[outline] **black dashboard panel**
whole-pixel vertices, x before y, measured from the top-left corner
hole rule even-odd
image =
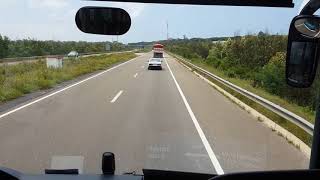
[[[149,3],[154,3],[175,4],[183,4],[202,5],[218,5],[239,6],[252,6],[273,7],[294,7],[294,3],[290,0],[87,0],[90,1],[107,1],[124,2],[128,2]]]
[[[280,180],[289,179],[318,180],[320,176],[320,170],[300,170],[278,171],[271,171],[251,172],[233,173],[221,175],[203,174],[186,172],[168,171],[156,170],[144,169],[143,171],[144,175],[120,175],[86,174],[82,175],[58,174],[27,175],[11,169],[4,168],[0,168],[0,179],[7,180],[159,180],[166,179],[199,180],[237,180],[241,179],[252,180],[269,180],[282,179]]]
[[[50,174],[52,175],[24,175],[19,178],[19,180],[141,180],[143,179],[142,176],[123,175],[54,175]]]
[[[268,171],[252,172],[232,173],[218,176],[211,179],[212,180],[243,180],[241,179],[248,180],[292,180],[296,179],[301,180],[316,180],[320,179],[320,170],[289,170],[285,171]]]

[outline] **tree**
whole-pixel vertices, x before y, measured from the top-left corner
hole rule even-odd
[[[1,36],[0,34],[0,58],[4,58],[8,56],[9,50],[9,38],[5,36]]]

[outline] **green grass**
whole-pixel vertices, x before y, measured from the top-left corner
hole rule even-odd
[[[224,73],[217,69],[206,64],[200,62],[192,61],[192,63],[196,64],[196,65],[205,69],[209,71],[238,86],[247,90],[264,98],[296,114],[302,117],[312,123],[314,123],[315,116],[315,112],[306,107],[303,107],[288,101],[278,96],[271,94],[263,89],[262,88],[258,88],[251,86],[252,82],[248,80],[239,79],[237,78],[233,78],[227,77]]]
[[[151,51],[151,48],[145,48],[143,49],[139,49],[134,52],[136,53],[146,53]]]
[[[273,112],[267,109],[261,105],[246,97],[229,88],[218,81],[207,76],[203,74],[201,74],[211,81],[243,102],[254,109],[267,117],[272,120],[280,126],[286,129],[290,132],[296,136],[309,146],[311,147],[312,140],[312,136],[307,133],[302,129],[296,125],[287,120]],[[220,71],[206,64],[202,63],[198,61],[192,61],[192,63],[209,71],[216,75],[217,75],[239,86],[252,92],[273,102],[305,118],[308,117],[310,122],[313,122],[314,113],[308,111],[303,107],[293,104],[277,96],[271,94],[267,92],[262,89],[258,89],[251,86],[249,81],[233,78],[229,78]],[[262,121],[259,118],[258,121]],[[180,57],[175,55],[173,56]]]
[[[5,102],[35,91],[40,90],[47,89],[53,87],[58,84],[65,81],[70,80],[82,75],[100,70],[104,70],[117,63],[120,63],[131,59],[137,56],[133,53],[123,53],[117,54],[95,56],[76,59],[68,59],[64,60],[63,68],[59,69],[47,68],[45,61],[41,60],[34,63],[23,63],[15,65],[9,66],[0,66],[0,103]]]

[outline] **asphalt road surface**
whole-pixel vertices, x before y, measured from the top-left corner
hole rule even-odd
[[[220,173],[246,171],[285,169],[306,169],[310,159],[293,146],[222,95],[172,58],[166,55],[163,64],[163,70],[147,70],[147,61],[151,56],[150,52],[78,83],[56,92],[28,102],[21,106],[11,109],[5,114],[0,115],[0,165],[28,173],[43,173],[45,168],[62,168],[71,166],[79,168],[83,173],[101,173],[101,153],[108,151],[114,152],[116,156],[116,165],[117,173],[121,173],[135,171],[139,172],[143,168],[209,173]]]

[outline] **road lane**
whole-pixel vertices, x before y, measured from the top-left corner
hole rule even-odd
[[[2,145],[0,152],[0,158],[1,166],[7,166],[24,172],[37,173],[43,172],[43,169],[51,167],[51,157],[68,157],[73,156],[84,157],[83,173],[100,173],[101,154],[106,151],[111,151],[116,154],[117,172],[122,173],[134,170],[139,172],[143,167],[150,168],[213,173],[214,169],[185,107],[181,99],[171,76],[166,68],[162,71],[150,71],[141,68],[145,63],[150,54],[147,55],[107,73],[34,104],[2,118],[0,122],[0,141]],[[121,90],[125,91],[114,105],[105,99],[111,99]],[[139,79],[134,79],[131,74],[140,73]]]
[[[2,145],[0,149],[0,159],[1,165],[11,167],[28,172],[42,172],[44,168],[50,167],[51,156],[58,155],[80,155],[89,158],[101,158],[101,152],[94,154],[97,151],[90,151],[91,148],[99,145],[98,139],[111,137],[110,141],[112,141],[113,136],[104,137],[105,130],[101,129],[100,122],[105,120],[112,112],[109,111],[112,105],[107,99],[111,99],[117,92],[128,84],[132,79],[132,75],[136,70],[135,62],[133,61],[122,67],[117,68],[93,79],[48,98],[0,119],[0,141]],[[111,128],[107,130],[116,136],[117,129]],[[29,165],[34,163],[34,167]],[[100,164],[100,160],[96,165]]]
[[[100,173],[101,156],[102,152],[111,151],[116,154],[116,167],[118,173],[134,171],[138,172],[143,168],[149,168],[208,173],[215,173],[212,163],[169,71],[165,63],[162,71],[152,70],[147,70],[146,61],[152,55],[148,53],[127,64],[114,69],[95,78],[11,114],[0,119],[0,165],[31,173],[42,173],[44,168],[50,168],[52,157],[75,157],[79,159],[84,159],[83,166],[84,173]],[[213,89],[171,58],[166,55],[169,64],[195,115],[222,167],[227,172],[250,170],[300,168],[306,167],[307,159],[299,151],[265,127]],[[109,103],[119,91],[124,91],[115,103]],[[139,73],[138,77],[134,78],[135,73]]]
[[[156,70],[150,71],[145,68],[139,77],[139,81],[132,81],[136,84],[133,86],[127,86],[126,94],[121,103],[117,103],[114,107],[113,111],[117,119],[121,119],[125,122],[121,128],[122,134],[119,138],[118,143],[115,147],[115,151],[125,162],[120,161],[118,167],[129,171],[138,170],[143,168],[162,169],[182,171],[209,173],[215,172],[205,149],[179,94],[167,67],[165,66],[162,71]],[[128,153],[128,148],[123,149],[123,147],[129,147],[130,151]],[[191,155],[201,155],[199,157]]]
[[[301,169],[308,168],[309,159],[295,147],[287,142],[284,138],[279,136],[269,128],[265,126],[254,118],[249,114],[222,95],[212,87],[180,64],[171,57],[166,55],[168,61],[180,85],[189,101],[190,105],[207,137],[209,141],[212,145],[220,163],[226,172],[252,171],[257,170]]]
[[[200,126],[198,121],[193,112],[182,90],[173,73],[167,61],[165,60],[166,65],[169,70],[172,77],[176,85],[182,99],[193,122],[198,133],[206,150],[211,161],[215,169],[216,173],[220,175],[223,174],[224,174],[224,172],[220,164],[207,139],[203,131]]]

